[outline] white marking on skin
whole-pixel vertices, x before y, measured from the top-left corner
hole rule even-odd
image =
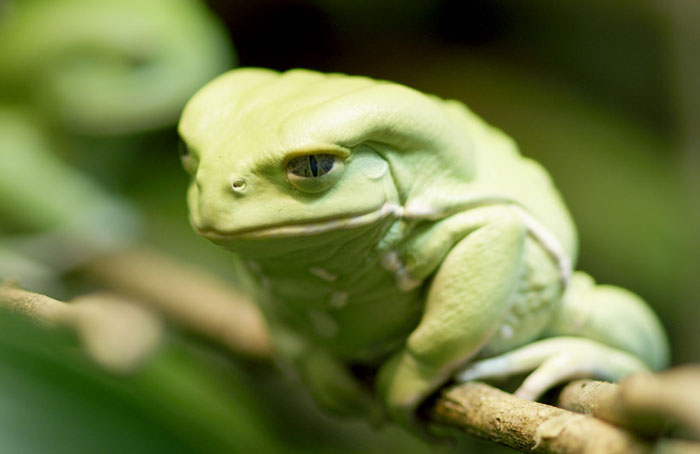
[[[377,210],[367,213],[349,217],[325,221],[265,228],[257,230],[240,232],[225,233],[219,233],[202,229],[198,229],[196,224],[193,225],[196,231],[201,235],[208,238],[217,239],[230,239],[239,238],[243,239],[264,238],[274,238],[295,237],[309,235],[313,235],[343,229],[350,229],[372,224],[390,215],[397,217],[403,217],[403,208],[392,202],[386,202]]]
[[[383,216],[392,215],[398,218],[403,217],[404,212],[403,207],[395,203],[391,202],[385,202],[381,209]]]
[[[313,266],[315,267],[310,267],[308,271],[312,274],[326,281],[331,282],[337,280],[338,276],[329,272],[325,268],[317,267]]]
[[[393,273],[396,280],[396,285],[401,291],[408,292],[421,285],[423,281],[415,280],[408,271],[399,257],[399,253],[394,249],[393,249],[387,253],[378,261],[382,268]]]
[[[387,216],[392,215],[397,218],[410,219],[422,219],[437,220],[467,209],[491,205],[508,205],[514,207],[526,226],[530,235],[538,242],[557,263],[561,280],[564,287],[568,284],[572,270],[571,261],[556,237],[543,226],[516,201],[500,197],[482,197],[478,198],[465,199],[448,210],[437,210],[425,204],[410,203],[403,207],[393,202],[385,202],[381,208],[372,212],[335,220],[304,224],[265,228],[253,231],[237,233],[219,233],[198,228],[197,223],[193,222],[194,228],[200,235],[214,239],[251,238],[276,238],[312,235],[342,229],[349,229],[371,224]],[[393,271],[395,266],[391,256],[387,254],[382,259],[380,263],[386,269]]]
[[[422,219],[435,220],[442,219],[452,214],[481,206],[517,203],[509,199],[498,197],[480,197],[476,198],[466,198],[460,201],[455,201],[450,209],[438,210],[425,204],[417,202],[408,202],[404,209],[404,217],[408,219]]]
[[[518,205],[512,205],[523,221],[529,232],[535,240],[539,242],[542,247],[553,257],[557,264],[559,269],[560,278],[564,287],[568,284],[571,274],[572,265],[570,259],[565,253],[557,238],[548,230],[543,226],[530,214]]]
[[[329,304],[332,307],[337,308],[341,308],[345,306],[347,302],[349,295],[347,292],[341,291],[337,291],[331,294],[331,298]]]
[[[386,270],[394,273],[397,287],[401,290],[407,292],[416,288],[421,285],[422,281],[417,280],[412,277],[400,259],[397,250],[389,250],[380,260],[380,265]]]
[[[436,210],[426,205],[415,203],[409,203],[405,208],[405,212],[407,217],[412,218],[421,218],[436,219],[439,217],[440,213]]]
[[[320,337],[329,338],[334,336],[338,333],[339,329],[338,323],[326,313],[321,311],[311,310],[307,314],[313,328]]]
[[[400,269],[402,265],[399,259],[397,250],[389,250],[380,260],[380,266],[388,271],[394,272]]]
[[[412,290],[420,286],[422,282],[413,278],[408,271],[408,270],[403,267],[401,269],[397,270],[395,274],[397,287],[402,291],[407,292]]]
[[[508,339],[512,338],[514,334],[514,330],[513,329],[510,325],[506,324],[505,324],[501,326],[500,330],[500,334],[504,339]]]
[[[403,211],[403,217],[407,219],[425,219],[434,220],[441,219],[457,212],[476,207],[494,205],[507,205],[513,207],[525,225],[529,233],[545,250],[554,260],[557,264],[561,281],[564,287],[568,284],[572,270],[571,260],[565,252],[558,239],[545,227],[537,220],[521,205],[517,201],[500,197],[481,197],[479,198],[465,199],[448,210],[438,211],[426,205],[417,203],[408,203]]]

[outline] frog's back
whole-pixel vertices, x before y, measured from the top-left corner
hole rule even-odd
[[[521,155],[514,141],[500,130],[489,125],[459,102],[450,100],[443,103],[456,127],[461,128],[474,144],[474,156],[476,171],[472,190],[485,197],[493,196],[495,200],[501,198],[515,202],[523,208],[557,239],[561,247],[573,264],[577,253],[577,234],[570,215],[546,170],[538,163]]]

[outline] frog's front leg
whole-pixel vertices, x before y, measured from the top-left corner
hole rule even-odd
[[[521,219],[506,207],[497,207],[473,212],[465,216],[466,235],[447,253],[428,290],[423,319],[408,339],[404,348],[389,359],[380,370],[377,383],[378,393],[394,420],[404,425],[413,425],[417,406],[449,378],[455,370],[477,352],[499,327],[508,308],[522,268],[526,229]]]
[[[470,380],[502,377],[532,371],[515,393],[520,397],[534,400],[552,386],[577,378],[594,378],[615,381],[633,373],[666,367],[668,360],[668,343],[661,324],[653,313],[640,298],[628,291],[614,286],[598,285],[586,274],[577,271],[563,296],[560,307],[545,335],[552,337],[532,343],[502,355],[477,361],[458,374],[458,380]]]

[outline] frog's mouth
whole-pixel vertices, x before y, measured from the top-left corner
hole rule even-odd
[[[197,233],[210,240],[215,241],[244,240],[278,238],[290,238],[304,236],[311,236],[334,231],[351,229],[372,224],[390,215],[401,216],[402,208],[395,203],[386,202],[380,209],[340,218],[327,219],[295,224],[283,224],[224,231],[213,228],[200,228],[190,216],[190,222]]]

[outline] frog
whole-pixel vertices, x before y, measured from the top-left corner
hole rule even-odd
[[[556,385],[581,376],[617,380],[630,374],[664,368],[669,362],[668,341],[659,319],[640,297],[620,287],[597,284],[588,274],[574,270],[578,249],[577,233],[571,217],[549,174],[537,162],[522,155],[514,141],[456,100],[446,100],[397,83],[358,76],[298,69],[282,72],[261,68],[241,68],[222,74],[199,90],[187,103],[179,123],[182,164],[190,176],[187,197],[190,223],[197,234],[232,252],[239,269],[252,279],[252,290],[269,323],[277,355],[294,368],[318,403],[337,414],[364,417],[373,422],[388,418],[408,428],[421,424],[421,406],[446,383],[526,375],[515,395],[534,400]]]

